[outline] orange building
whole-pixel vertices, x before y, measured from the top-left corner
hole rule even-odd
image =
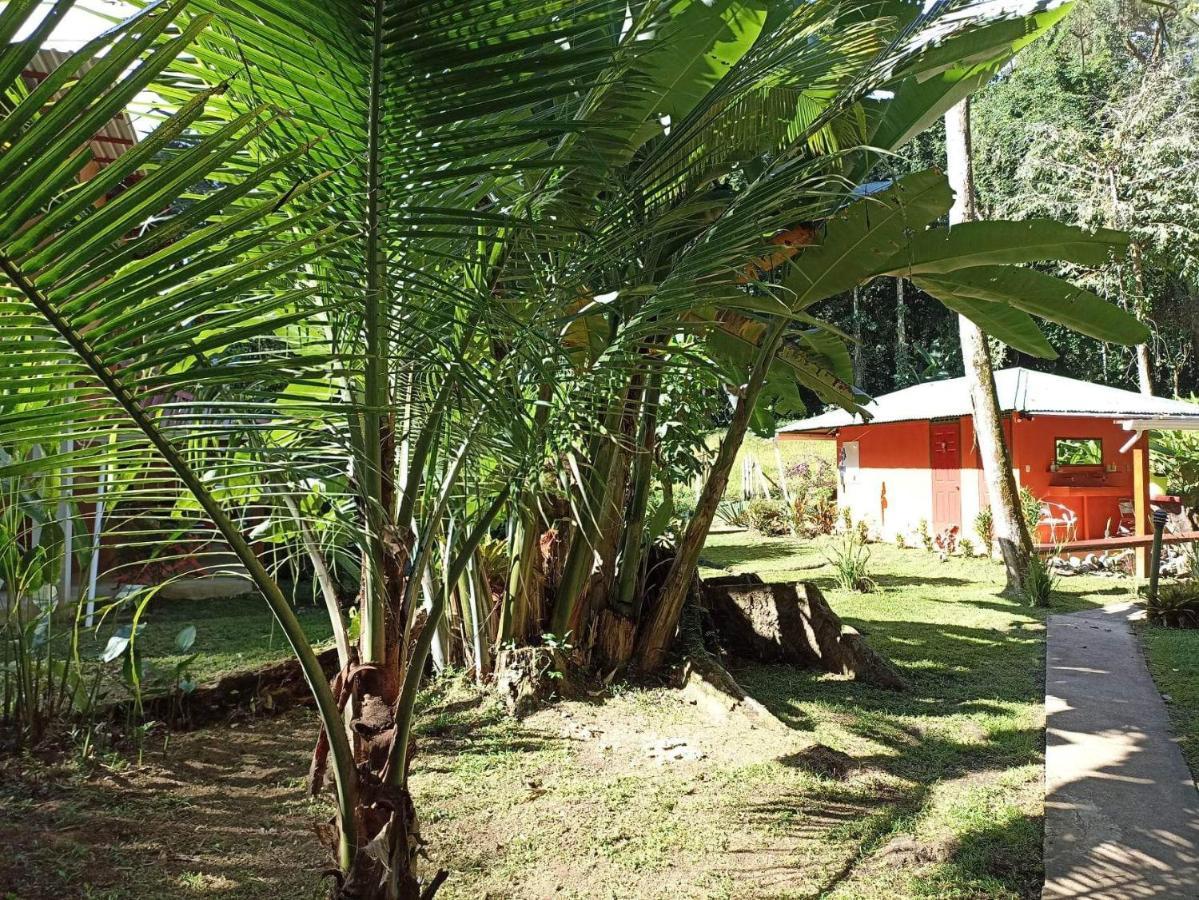
[[[1150,495],[1147,431],[1199,428],[1199,406],[1020,368],[1010,368],[995,373],[1006,438],[1017,483],[1028,488],[1042,504],[1042,521],[1035,539],[1044,542],[1100,539],[1117,534],[1147,534]],[[962,535],[978,541],[974,525],[976,514],[988,504],[964,377],[922,384],[881,396],[865,407],[870,419],[838,410],[790,424],[778,431],[779,440],[836,440],[839,471],[839,504],[867,523],[872,533],[886,540],[914,533],[923,519],[934,534],[956,526]]]

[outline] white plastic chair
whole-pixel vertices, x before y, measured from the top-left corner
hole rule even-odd
[[[1076,532],[1077,516],[1070,508],[1062,504],[1050,501],[1041,501],[1039,522],[1038,527],[1044,526],[1049,528],[1050,543],[1058,543],[1058,529],[1062,527],[1065,531],[1065,541],[1073,540]]]

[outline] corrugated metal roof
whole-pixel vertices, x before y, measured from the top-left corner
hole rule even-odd
[[[95,161],[102,166],[112,162],[137,143],[137,136],[128,113],[120,112],[95,133],[89,143]],[[37,51],[22,74],[27,87],[31,90],[70,57],[71,53],[49,48],[44,48]],[[75,77],[81,78],[96,64],[96,60],[88,60],[81,65]],[[63,95],[64,91],[60,91],[52,98],[57,102]]]
[[[1173,399],[1149,396],[1130,391],[1022,368],[1009,368],[994,373],[1001,410],[1032,414],[1088,416],[1116,419],[1167,419],[1190,425],[1199,424],[1199,405]],[[970,415],[972,411],[965,377],[925,383],[880,396],[865,406],[873,424]],[[863,418],[840,409],[785,425],[778,433],[822,432],[863,422]]]

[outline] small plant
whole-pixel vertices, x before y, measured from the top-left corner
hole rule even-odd
[[[994,523],[993,514],[990,506],[986,506],[977,513],[974,520],[974,528],[985,552],[990,552],[994,542]]]
[[[746,508],[748,504],[742,500],[723,500],[717,505],[716,517],[727,526],[733,528],[747,528],[749,524]]]
[[[896,548],[901,550],[906,548],[907,544],[904,535],[901,533],[896,533],[895,538],[895,544]]]
[[[1147,618],[1151,623],[1165,627],[1190,629],[1199,628],[1199,581],[1186,581],[1161,585],[1156,597],[1149,600],[1147,607]]]
[[[964,537],[959,540],[958,545],[960,552],[967,557],[975,557],[975,547],[974,542],[970,539]]]
[[[928,521],[922,518],[918,523],[916,531],[918,537],[922,545],[926,551],[932,552],[934,545],[933,539],[930,533]]]
[[[762,499],[756,499],[749,502],[745,508],[745,516],[747,527],[763,536],[781,536],[791,532],[791,526],[786,505],[781,501]]]
[[[195,625],[190,624],[183,627],[177,634],[175,640],[175,648],[178,653],[184,654],[184,658],[174,666],[171,679],[173,689],[182,694],[189,694],[194,692],[197,686],[192,670],[192,665],[200,654],[190,652],[196,640],[197,630]]]
[[[864,544],[869,543],[869,529],[866,521],[864,519],[858,521],[856,525],[860,540]]]
[[[1050,599],[1057,585],[1057,577],[1053,572],[1047,560],[1039,554],[1033,553],[1029,560],[1029,565],[1024,584],[1023,595],[1026,602],[1033,606],[1046,607],[1050,606]]]
[[[850,526],[832,540],[825,551],[826,558],[833,569],[833,578],[839,588],[865,593],[871,592],[877,587],[876,583],[869,575],[869,566],[870,552],[862,536],[861,530],[853,526],[851,519]]]
[[[1030,534],[1035,536],[1036,530],[1040,521],[1042,503],[1027,486],[1021,486],[1019,493],[1019,501],[1022,515]]]
[[[837,504],[834,496],[828,495],[818,499],[812,509],[812,513],[809,520],[814,533],[818,535],[832,534],[837,513]]]
[[[959,531],[958,526],[951,526],[938,533],[934,539],[934,548],[943,555],[949,555],[954,553],[957,548]]]

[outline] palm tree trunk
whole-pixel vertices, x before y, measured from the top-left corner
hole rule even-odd
[[[959,331],[966,381],[971,397],[974,428],[993,516],[994,534],[1002,553],[1007,580],[1006,592],[1022,595],[1031,552],[1031,541],[1022,515],[1008,450],[1003,434],[1001,413],[985,334],[969,319],[959,315]],[[950,109],[945,116],[948,178],[956,196],[950,215],[950,225],[975,220],[975,203],[972,170],[969,107],[968,98]]]
[[[900,277],[895,279],[896,285],[896,339],[895,370],[897,386],[906,385],[910,364],[910,354],[908,345],[906,321],[905,279]]]
[[[728,479],[747,431],[753,408],[760,392],[770,365],[781,343],[786,322],[779,319],[764,335],[747,382],[743,387],[727,431],[720,444],[716,459],[699,495],[693,516],[677,547],[673,561],[657,598],[650,618],[643,625],[638,638],[637,664],[641,671],[649,672],[660,666],[676,632],[686,597],[707,535],[728,483]]]

